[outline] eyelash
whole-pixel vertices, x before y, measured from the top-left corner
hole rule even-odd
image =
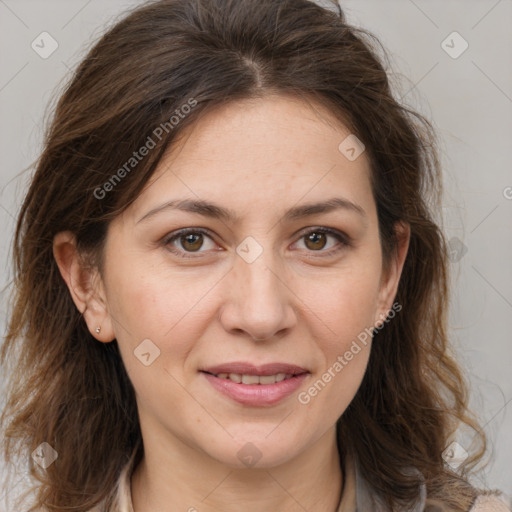
[[[331,228],[321,227],[312,228],[300,235],[298,240],[302,239],[312,233],[322,233],[333,236],[340,244],[326,251],[321,250],[308,252],[318,252],[322,253],[322,257],[331,256],[337,253],[341,250],[352,245],[348,236]],[[205,235],[212,239],[212,235],[209,231],[202,228],[185,228],[173,233],[172,236],[165,237],[163,240],[163,245],[167,247],[169,251],[180,257],[190,259],[200,257],[190,254],[196,254],[196,253],[178,250],[170,245],[172,242],[188,234],[198,234]],[[199,254],[206,251],[198,251],[197,254]]]

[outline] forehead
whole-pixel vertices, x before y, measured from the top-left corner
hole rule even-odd
[[[352,137],[349,129],[321,105],[304,101],[293,96],[276,95],[268,97],[232,102],[209,111],[195,123],[186,128],[159,163],[158,167],[142,193],[134,203],[131,213],[135,216],[159,202],[176,198],[208,199],[226,204],[234,211],[242,212],[261,207],[269,208],[299,203],[302,197],[306,203],[325,199],[327,195],[341,195],[354,202],[367,204],[372,197],[370,185],[370,167],[364,152],[354,159],[349,159],[344,151],[347,139]]]

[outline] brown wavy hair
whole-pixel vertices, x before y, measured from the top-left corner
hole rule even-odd
[[[427,119],[394,98],[385,66],[390,59],[374,35],[348,24],[343,11],[324,8],[307,0],[163,0],[146,3],[129,12],[99,39],[77,68],[59,98],[46,132],[44,147],[19,213],[13,244],[14,275],[7,333],[1,351],[1,363],[9,383],[6,405],[1,418],[5,460],[31,460],[30,454],[41,442],[48,442],[58,453],[58,460],[44,471],[32,464],[29,472],[36,481],[33,505],[54,512],[62,510],[86,511],[108,496],[123,466],[141,438],[134,392],[119,353],[117,342],[99,343],[92,337],[59,272],[51,246],[56,233],[69,230],[75,234],[80,252],[102,271],[102,252],[109,222],[133,202],[152,175],[163,154],[184,129],[214,107],[237,100],[286,93],[326,107],[364,142],[372,170],[372,188],[377,207],[381,242],[386,262],[395,248],[395,225],[399,220],[411,225],[410,244],[396,298],[404,310],[376,333],[365,377],[354,399],[337,423],[340,455],[353,449],[363,476],[389,508],[413,503],[423,480],[429,500],[455,512],[468,510],[476,494],[466,479],[485,451],[485,438],[467,407],[467,384],[450,351],[446,328],[448,277],[446,242],[432,212],[440,203],[440,169],[435,131]],[[445,464],[442,455],[460,424],[470,425],[478,444],[456,473]],[[154,149],[106,193],[98,192],[146,141],[158,126],[166,126]],[[168,120],[192,100],[198,104],[174,126]],[[406,470],[416,466],[423,478]]]

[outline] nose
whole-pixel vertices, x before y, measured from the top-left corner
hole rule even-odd
[[[269,251],[265,251],[254,261],[249,263],[242,258],[237,256],[232,269],[225,280],[226,292],[220,315],[220,321],[226,331],[232,334],[244,333],[257,341],[261,341],[281,336],[295,325],[297,321],[297,317],[293,304],[295,296],[286,281],[286,270],[278,260],[273,258]]]

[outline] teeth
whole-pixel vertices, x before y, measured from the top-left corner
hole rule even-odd
[[[242,375],[242,383],[245,384],[259,384],[260,379],[259,376],[255,375]]]
[[[273,384],[290,378],[294,375],[290,374],[279,373],[275,375],[262,376],[231,373],[220,373],[215,376],[222,379],[227,379],[237,383],[242,383],[247,385],[251,385],[262,384],[264,385]]]

